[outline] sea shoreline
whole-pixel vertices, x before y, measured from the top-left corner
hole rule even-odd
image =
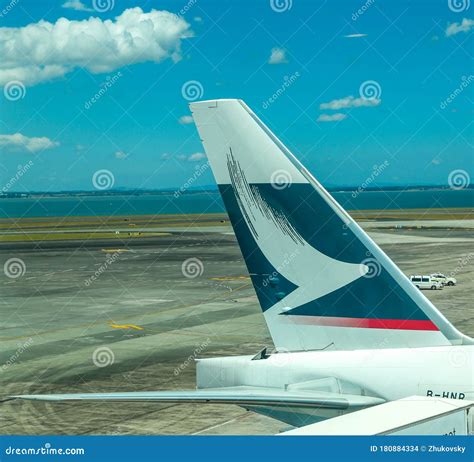
[[[80,217],[98,216],[105,217],[151,216],[221,214],[226,213],[219,192],[208,192],[206,193],[185,193],[181,195],[167,194],[145,195],[105,195],[91,196],[31,197],[11,198],[0,200],[0,219],[11,218],[21,218],[58,217]],[[410,210],[417,216],[419,209],[429,209],[438,215],[443,215],[445,210],[454,210],[462,213],[462,209],[474,209],[474,190],[469,189],[457,190],[443,190],[391,191],[333,192],[332,196],[338,201],[345,210],[354,211],[361,215],[372,215],[382,210],[388,215],[393,215],[393,210],[398,215]]]
[[[0,245],[26,242],[75,241],[92,241],[115,242],[124,244],[139,241],[143,242],[178,232],[204,232],[211,229],[225,233],[233,233],[227,214],[223,213],[208,213],[206,214],[178,214],[102,216],[38,217],[16,218],[0,218]],[[474,230],[474,210],[469,208],[449,209],[369,210],[349,211],[352,217],[365,228],[407,231],[416,229],[437,230]]]

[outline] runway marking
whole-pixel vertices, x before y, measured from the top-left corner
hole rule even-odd
[[[112,324],[111,322],[110,327],[117,329],[129,329],[140,330],[144,330],[144,328],[133,324],[125,324],[121,325],[117,324]]]
[[[239,276],[231,277],[233,276],[228,276],[226,277],[215,277],[209,278],[210,280],[223,281],[244,280],[248,280],[251,278],[248,276]]]
[[[231,423],[244,418],[249,414],[247,413],[244,414],[234,418],[227,421],[222,422],[218,424],[205,428],[197,432],[192,433],[191,435],[197,435],[209,430],[214,430],[212,429],[218,428],[227,424]]]
[[[225,296],[221,294],[216,295],[215,297],[211,297],[205,302],[206,304],[221,300],[222,301],[228,301],[229,298],[234,298],[234,293],[241,290],[245,289],[249,287],[251,283],[247,282],[242,285],[234,289],[231,295]],[[42,336],[41,335],[66,331],[73,327],[62,327],[64,328],[51,329],[43,331],[38,332],[34,335]],[[0,341],[16,340],[21,339],[29,338],[31,335],[22,335],[20,336],[0,336]],[[98,326],[102,323],[98,321],[97,322],[80,324],[74,326],[74,328],[82,327],[86,327],[88,328]],[[181,309],[192,308],[196,306],[196,302],[180,306],[172,309]],[[145,312],[140,315],[142,319],[147,316],[155,315],[158,312],[156,311]],[[8,283],[16,283],[16,281],[6,282]],[[113,336],[108,336],[104,338],[113,338]]]
[[[219,424],[214,425],[210,427],[205,428],[197,432],[192,433],[192,435],[197,435],[209,430],[211,430],[222,426],[226,424],[231,423],[237,420],[237,418],[235,418],[230,420],[229,420]]]
[[[120,248],[118,249],[101,249],[102,252],[109,253],[117,253],[128,252],[131,250],[127,249]]]
[[[145,298],[141,299],[131,300],[126,300],[120,301],[121,304],[126,305],[135,305],[142,306],[145,304],[166,303],[174,302],[176,300],[170,299],[160,299]]]

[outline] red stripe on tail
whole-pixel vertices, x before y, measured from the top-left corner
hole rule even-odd
[[[360,318],[334,317],[301,316],[292,316],[292,322],[307,324],[312,324],[322,326],[362,328],[390,329],[409,330],[435,331],[439,331],[438,327],[430,320],[417,320],[395,319]]]

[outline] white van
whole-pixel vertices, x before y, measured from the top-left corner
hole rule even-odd
[[[427,275],[413,275],[409,277],[411,281],[417,288],[421,289],[425,289],[438,290],[443,288],[443,284],[440,282]]]

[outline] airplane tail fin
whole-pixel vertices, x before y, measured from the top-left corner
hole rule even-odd
[[[291,351],[323,349],[327,348],[340,350],[452,345],[471,341],[458,332],[358,225],[321,185],[241,100],[214,100],[194,103],[190,105],[199,133],[242,252],[276,349]]]

